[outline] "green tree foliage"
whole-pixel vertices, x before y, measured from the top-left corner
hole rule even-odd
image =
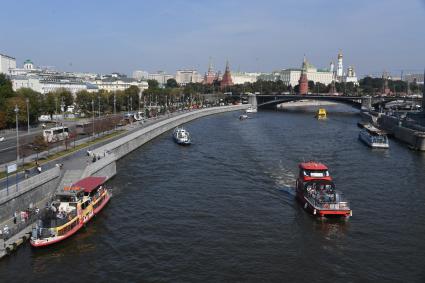
[[[147,81],[148,83],[149,89],[152,89],[159,88],[159,84],[157,80],[149,80]]]
[[[75,102],[77,105],[78,110],[84,113],[87,113],[92,111],[91,101],[95,99],[94,94],[89,92],[85,90],[80,90],[82,91],[77,92]]]
[[[178,83],[177,82],[174,78],[171,78],[167,80],[166,85],[167,88],[176,88],[178,87]]]
[[[11,81],[3,74],[0,74],[0,117],[6,117],[7,105],[7,100],[12,97],[14,96],[14,94]],[[6,124],[6,119],[5,121],[4,119],[2,124]],[[1,124],[0,127],[1,129]]]
[[[6,104],[6,122],[8,126],[12,126],[15,125],[16,121],[16,114],[14,110],[16,105],[17,106],[19,110],[18,115],[18,120],[19,124],[27,122],[26,103],[24,98],[15,96],[16,97],[11,97],[7,99]]]
[[[139,107],[139,103],[140,103],[139,99],[140,89],[136,86],[131,86],[125,90],[124,93],[127,98],[128,100],[129,98],[128,105],[130,106],[130,110],[137,110]]]
[[[53,93],[56,98],[57,98],[60,108],[61,103],[63,102],[65,105],[65,107],[73,105],[74,99],[73,95],[72,94],[69,90],[62,88],[55,90]]]
[[[35,91],[29,88],[22,88],[16,91],[16,97],[20,97],[26,101],[27,98],[28,100],[30,123],[32,124],[37,122],[38,121],[38,117],[42,114],[42,109],[44,101],[44,97],[42,94]],[[27,110],[26,106],[24,110],[27,115]]]
[[[359,81],[361,92],[365,94],[372,95],[377,94],[382,92],[384,84],[384,79],[380,78],[376,78],[366,77]],[[403,81],[399,80],[388,80],[388,88],[394,93],[401,93],[399,94],[407,93],[407,83]],[[410,84],[410,92],[414,93],[419,91],[418,90],[417,85],[413,84]]]

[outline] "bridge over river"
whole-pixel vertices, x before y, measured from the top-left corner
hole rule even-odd
[[[302,100],[318,100],[335,102],[347,104],[359,109],[368,110],[373,109],[371,108],[382,106],[389,102],[397,100],[405,100],[408,98],[393,96],[364,96],[342,95],[331,95],[327,93],[320,93],[318,94],[309,94],[305,95],[293,94],[274,94],[270,95],[262,94],[249,94],[248,99],[249,103],[260,108],[266,109],[275,108],[279,104],[293,101]]]

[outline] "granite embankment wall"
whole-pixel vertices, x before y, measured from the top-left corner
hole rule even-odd
[[[232,106],[208,108],[182,114],[178,116],[163,120],[105,145],[93,151],[95,154],[101,157],[98,161],[92,163],[85,168],[80,177],[74,176],[77,178],[91,176],[105,176],[109,179],[117,173],[116,161],[137,148],[161,134],[174,128],[177,126],[202,117],[215,114],[246,109],[249,105],[239,105],[237,106]],[[51,196],[57,188],[60,182],[61,176],[60,169],[55,167],[36,176],[27,179],[19,183],[17,191],[16,186],[10,186],[7,194],[6,188],[0,191],[0,223],[10,219],[15,211],[19,211],[27,209],[31,203],[35,205]]]
[[[28,209],[31,203],[36,205],[54,193],[60,180],[61,173],[59,168],[55,167],[40,174],[22,181],[18,183],[18,187],[15,185],[10,186],[8,190],[3,188],[0,192],[0,223],[12,218],[15,211],[22,211]]]
[[[149,126],[115,141],[98,148],[93,151],[97,156],[108,156],[109,154],[113,154],[117,160],[121,158],[150,140],[180,125],[199,118],[210,115],[226,112],[241,110],[246,109],[249,105],[239,105],[237,106],[232,106],[208,108],[191,112],[185,113],[181,115],[167,119]],[[92,166],[98,166],[95,162]]]
[[[425,151],[425,128],[421,126],[416,124],[412,119],[412,121],[404,119],[405,120],[399,120],[397,117],[385,115],[381,115],[378,120],[378,123],[381,128],[389,133],[399,140],[408,144],[411,148],[416,150]]]

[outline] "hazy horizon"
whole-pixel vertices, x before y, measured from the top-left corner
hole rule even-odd
[[[331,60],[335,61],[340,48],[344,54],[344,70],[349,66],[354,66],[358,75],[372,74],[376,75],[385,70],[395,75],[401,72],[422,72],[425,65],[425,39],[423,35],[425,23],[425,0],[413,0],[339,1],[335,0],[323,1],[306,0],[302,1],[231,1],[218,0],[211,3],[192,0],[160,1],[139,3],[135,1],[78,1],[62,2],[49,0],[36,2],[26,0],[22,1],[8,1],[2,4],[3,14],[0,23],[3,27],[0,44],[0,53],[15,57],[19,66],[27,59],[31,59],[37,66],[53,66],[59,70],[103,73],[120,72],[130,75],[135,70],[145,70],[151,72],[162,70],[173,74],[177,69],[195,68],[202,73],[206,71],[211,56],[216,70],[224,70],[225,61],[229,60],[232,70],[268,72],[284,68],[300,67],[304,53],[310,62],[318,68],[327,68]]]

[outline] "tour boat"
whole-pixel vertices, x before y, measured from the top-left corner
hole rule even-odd
[[[33,247],[41,247],[51,245],[66,239],[74,234],[90,221],[92,217],[100,212],[110,199],[111,195],[110,190],[106,189],[103,185],[107,177],[88,177],[81,180],[69,187],[64,188],[55,194],[54,199],[42,218],[33,229],[30,242]]]
[[[359,139],[365,143],[372,148],[389,148],[389,142],[386,133],[373,126],[370,124],[365,124],[359,134]]]
[[[339,191],[335,190],[335,186],[329,173],[327,166],[321,163],[315,162],[304,162],[299,164],[299,175],[296,182],[296,197],[305,209],[313,215],[321,217],[348,217],[352,216],[352,212],[347,201],[343,199],[342,195]]]
[[[244,111],[247,113],[257,113],[257,108],[252,106],[250,106]]]
[[[327,119],[327,115],[326,110],[327,109],[322,108],[318,109],[318,110],[316,114],[316,118],[319,120],[322,120]]]
[[[189,145],[191,144],[191,140],[189,132],[186,129],[182,128],[176,128],[173,132],[173,137],[175,142],[180,145]]]

